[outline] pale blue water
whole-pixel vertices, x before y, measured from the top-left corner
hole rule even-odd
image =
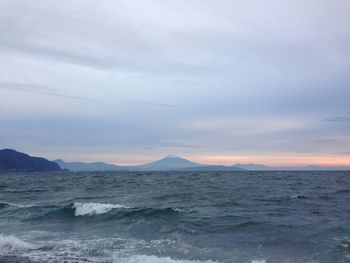
[[[23,262],[25,258],[35,262],[125,262],[134,263],[145,262],[168,263],[187,262],[312,263],[350,262],[350,172],[241,172],[207,173],[176,172],[138,173],[103,172],[75,173],[66,172],[54,174],[0,174],[0,262]]]

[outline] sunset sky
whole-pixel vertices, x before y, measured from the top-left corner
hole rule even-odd
[[[51,159],[63,159],[67,161],[103,161],[118,164],[138,164],[154,160],[171,153],[196,161],[213,164],[227,164],[252,162],[273,165],[350,165],[350,0],[288,0],[284,1],[188,0],[103,1],[75,0],[46,1],[42,0],[0,0],[0,148],[10,148]]]

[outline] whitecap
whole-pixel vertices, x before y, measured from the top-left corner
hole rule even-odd
[[[27,204],[29,205],[17,204],[6,202],[1,203],[3,204],[14,207],[21,208],[27,208],[34,207],[34,205],[31,205]]]
[[[211,261],[209,260],[205,261],[193,260],[175,259],[168,257],[159,257],[151,255],[132,255],[134,256],[124,257],[118,257],[114,256],[113,259],[113,263],[218,263],[215,261]]]
[[[187,213],[192,212],[190,210],[182,209],[175,207],[176,208],[171,208],[173,211],[181,213]]]
[[[5,254],[9,254],[17,252],[23,252],[34,248],[34,246],[24,241],[23,241],[16,237],[11,235],[7,236],[7,235],[0,234],[0,254],[4,255]]]
[[[99,203],[84,203],[76,202],[72,205],[75,210],[75,216],[96,215],[107,213],[112,210],[114,209],[123,208],[129,208],[126,206],[121,205],[117,204]]]

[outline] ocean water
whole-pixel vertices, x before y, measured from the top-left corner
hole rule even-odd
[[[66,172],[50,174],[0,174],[0,262],[64,262],[177,263],[211,263],[215,262],[258,263],[317,263],[350,262],[350,172],[225,172],[221,173],[161,172],[132,173],[118,172],[97,172],[75,173]]]

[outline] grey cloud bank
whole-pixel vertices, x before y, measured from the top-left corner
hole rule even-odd
[[[0,1],[0,142],[1,146],[44,155],[52,159],[91,160],[87,157],[86,148],[91,152],[91,159],[102,153],[107,154],[100,160],[111,161],[123,154],[134,154],[139,162],[146,155],[161,156],[166,153],[206,155],[271,155],[307,153],[311,155],[332,154],[350,164],[350,158],[346,153],[350,147],[349,127],[350,69],[350,20],[349,15],[350,5],[348,1],[182,1],[103,1],[97,5],[95,1],[23,1]]]

